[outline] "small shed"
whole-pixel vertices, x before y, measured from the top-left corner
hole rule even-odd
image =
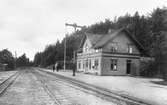
[[[0,63],[0,71],[2,71],[6,70],[6,68],[8,64],[6,64]]]

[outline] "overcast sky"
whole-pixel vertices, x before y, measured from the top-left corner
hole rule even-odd
[[[128,12],[128,13],[133,14],[137,11],[141,14],[147,14],[151,12],[154,8],[159,7],[167,6],[167,0],[0,0],[0,50],[7,48],[14,54],[15,50],[18,56],[22,55],[25,52],[28,57],[32,60],[35,53],[39,51],[43,51],[46,45],[54,43],[58,40],[56,39],[62,40],[66,32],[71,32],[72,28],[65,28],[65,22],[72,23],[76,23],[79,25],[85,25],[87,26],[97,22],[102,21],[107,18],[113,20],[114,17],[124,15]]]

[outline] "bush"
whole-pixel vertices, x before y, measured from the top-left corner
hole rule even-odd
[[[153,77],[155,75],[154,70],[155,72],[154,68],[155,70],[155,62],[153,61],[143,61],[141,62],[140,75],[142,76],[149,77]]]

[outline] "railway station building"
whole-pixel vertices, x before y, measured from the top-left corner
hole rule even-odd
[[[137,40],[133,35],[124,28],[122,28],[118,30],[109,30],[108,34],[95,34],[85,33],[85,36],[82,41],[80,45],[80,49],[78,50],[77,57],[77,71],[99,75],[139,75],[140,63],[141,57],[145,56],[143,47]]]

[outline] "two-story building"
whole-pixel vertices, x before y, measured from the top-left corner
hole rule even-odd
[[[80,49],[77,54],[77,69],[78,71],[82,71],[86,73],[94,73],[98,75],[125,75],[130,74],[135,75],[139,75],[140,62],[140,58],[144,55],[144,49],[142,45],[125,29],[123,27],[122,29],[116,30],[110,30],[108,34],[93,34],[85,33],[85,37],[82,41],[80,47]]]

